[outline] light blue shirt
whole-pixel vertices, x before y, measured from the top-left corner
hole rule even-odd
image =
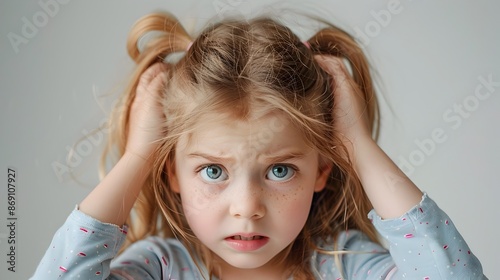
[[[410,210],[398,219],[383,220],[372,210],[368,215],[381,236],[385,238],[389,246],[388,250],[370,241],[361,231],[351,230],[341,232],[336,240],[336,245],[331,242],[319,243],[318,246],[329,252],[335,250],[348,251],[339,255],[340,269],[333,254],[315,252],[310,260],[310,264],[318,279],[430,279],[487,279],[483,274],[481,265],[447,215],[424,193],[421,203]],[[150,237],[134,243],[120,255],[116,256],[125,239],[127,228],[101,222],[75,209],[55,235],[32,279],[203,279],[202,274],[207,278],[206,270],[199,271],[184,245],[179,240]]]

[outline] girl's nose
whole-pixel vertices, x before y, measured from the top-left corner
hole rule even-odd
[[[237,218],[252,219],[259,219],[265,216],[266,212],[265,205],[263,199],[263,194],[264,190],[260,185],[253,183],[246,182],[232,187],[234,187],[233,191],[230,197],[230,206],[229,211],[231,215]]]

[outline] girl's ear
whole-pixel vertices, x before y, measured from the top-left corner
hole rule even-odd
[[[170,162],[165,165],[165,171],[167,172],[169,183],[171,190],[175,192],[176,193],[180,193],[180,189],[177,177],[176,178],[175,168],[174,164]]]
[[[314,189],[315,192],[319,192],[323,190],[330,175],[332,169],[332,165],[324,162],[321,162],[319,168],[317,175],[317,176]]]

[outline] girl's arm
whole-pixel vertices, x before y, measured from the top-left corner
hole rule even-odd
[[[80,204],[78,209],[73,211],[64,224],[56,233],[50,245],[31,279],[74,279],[78,278],[93,279],[124,279],[148,279],[157,273],[168,270],[162,269],[161,263],[156,262],[146,266],[130,266],[120,267],[114,272],[110,272],[110,262],[114,258],[124,242],[128,227],[123,226],[137,197],[149,174],[153,155],[159,138],[159,127],[162,121],[161,105],[156,99],[162,93],[166,67],[163,63],[159,63],[150,67],[142,74],[137,88],[135,97],[129,111],[129,121],[127,137],[126,151],[119,161],[106,176],[86,198]],[[151,259],[159,258],[151,255]]]
[[[166,65],[162,63],[157,63],[145,71],[140,78],[135,97],[130,109],[129,122],[126,151],[119,161],[106,176],[82,202],[79,206],[79,210],[103,222],[118,225],[123,225],[127,218],[140,192],[143,185],[149,174],[151,163],[153,159],[152,154],[157,145],[157,141],[160,137],[159,129],[163,115],[158,98],[163,88],[166,75]]]
[[[401,216],[421,201],[422,197],[422,193],[416,186],[396,165],[377,144],[372,138],[360,138],[353,142],[353,152],[351,155],[355,169],[362,184],[377,214],[384,219],[396,218]]]
[[[335,100],[334,115],[336,132],[342,135],[355,170],[374,208],[369,215],[379,233],[388,241],[390,256],[396,267],[387,275],[385,268],[380,271],[382,261],[375,259],[381,256],[376,254],[368,254],[344,259],[346,267],[354,276],[366,273],[364,279],[379,279],[385,275],[393,279],[486,279],[483,274],[481,265],[447,215],[432,200],[422,193],[382,150],[371,137],[368,118],[365,113],[365,103],[357,86],[347,73],[341,59],[330,56],[316,56],[318,61],[324,70],[333,76],[335,82],[334,95]],[[366,247],[365,241],[353,240],[353,245],[346,245],[347,250]],[[373,265],[374,260],[379,263]]]
[[[372,138],[364,108],[364,101],[359,90],[354,90],[357,86],[348,75],[341,59],[331,56],[316,56],[317,60],[325,71],[333,76],[335,82],[334,97],[336,101],[333,114],[336,121],[335,129],[343,136],[356,172],[376,212],[384,219],[399,217],[419,203],[422,198],[422,193],[385,153]]]

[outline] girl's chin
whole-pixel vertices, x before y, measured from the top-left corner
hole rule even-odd
[[[280,266],[283,266],[282,258],[281,256],[285,253],[282,251],[272,256],[260,254],[253,254],[249,253],[245,254],[226,254],[222,257],[215,254],[215,261],[221,265],[222,271],[226,269],[234,270],[235,269],[250,270],[257,269],[261,270],[265,270],[269,268],[273,271],[277,271]]]
[[[270,260],[263,260],[261,257],[257,256],[246,256],[244,257],[229,257],[226,259],[222,259],[222,265],[223,269],[224,267],[232,269],[246,269],[244,270],[253,269],[258,269],[263,267],[270,262],[268,261]]]

